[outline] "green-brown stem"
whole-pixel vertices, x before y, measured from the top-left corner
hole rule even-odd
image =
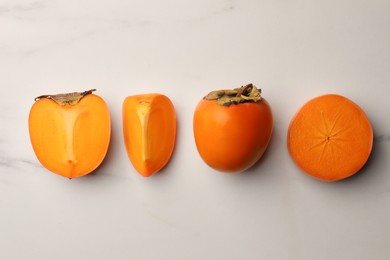
[[[231,90],[219,90],[210,92],[209,94],[204,97],[204,99],[209,100],[216,100],[216,102],[220,105],[228,106],[232,104],[237,104],[245,102],[257,102],[262,99],[261,98],[261,90],[256,88],[256,86],[251,83],[239,88],[238,88]]]

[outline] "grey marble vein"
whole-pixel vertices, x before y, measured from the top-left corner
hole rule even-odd
[[[46,1],[34,1],[24,4],[4,4],[0,5],[0,15],[2,14],[18,12],[22,12],[33,11],[38,9],[42,9],[46,7],[47,5]]]
[[[20,51],[20,53],[24,56],[30,56],[55,48],[68,45],[82,40],[87,39],[96,35],[101,31],[97,30],[93,31],[81,33],[72,37],[66,38],[68,39],[63,39],[40,45],[40,46]]]
[[[42,168],[43,166],[38,163],[25,159],[13,158],[9,158],[2,156],[0,158],[0,168],[14,168],[25,167]]]
[[[234,0],[227,0],[225,4],[227,5],[223,8],[223,10],[224,12],[228,12],[232,11],[236,8],[236,4]]]
[[[226,0],[221,7],[217,10],[216,10],[210,14],[210,17],[218,16],[221,15],[226,14],[235,10],[236,8],[236,4],[234,0]],[[209,17],[205,17],[203,18],[207,18]]]

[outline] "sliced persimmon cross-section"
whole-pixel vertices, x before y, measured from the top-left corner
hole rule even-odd
[[[373,129],[365,113],[360,107],[350,100],[342,96],[334,94],[329,94],[314,98],[305,104],[296,114],[293,118],[290,124],[287,137],[288,147],[291,156],[298,166],[306,173],[314,177],[324,181],[337,181],[348,177],[359,171],[367,161],[371,152],[373,141]]]
[[[44,167],[53,172],[68,178],[76,178],[87,174],[95,170],[102,162],[107,152],[110,140],[110,114],[107,106],[101,97],[92,94],[93,89],[89,91],[54,95],[46,95],[38,97],[35,102],[30,111],[29,118],[29,130],[31,142],[35,153],[38,159]]]

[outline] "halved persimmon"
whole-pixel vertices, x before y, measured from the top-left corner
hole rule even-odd
[[[103,99],[96,95],[92,94],[93,90],[81,92],[53,95],[44,95],[37,98],[30,111],[29,118],[29,130],[32,146],[37,157],[40,162],[44,167],[53,172],[68,178],[75,178],[88,174],[97,168],[103,160],[108,150],[110,139],[110,114],[107,106]]]
[[[140,174],[146,177],[150,176],[159,171],[167,164],[174,150],[176,135],[176,113],[173,104],[167,96],[160,94],[155,93],[129,96],[123,101],[123,126],[124,140],[128,156],[134,167]]]
[[[329,94],[317,97],[309,101],[300,108],[291,121],[288,131],[287,141],[289,153],[297,165],[306,173],[318,179],[325,181],[337,181],[348,177],[354,174],[360,170],[369,158],[373,143],[373,129],[364,111],[356,104],[350,100],[342,96],[334,94]]]
[[[270,105],[261,95],[260,91],[253,84],[249,84],[238,89],[214,91],[210,93],[199,102],[195,110],[193,120],[193,128],[196,145],[201,158],[211,167],[219,171],[226,172],[242,172],[255,164],[263,155],[267,147],[271,137],[273,129],[273,118]]]

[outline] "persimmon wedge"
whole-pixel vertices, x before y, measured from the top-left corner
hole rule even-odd
[[[254,165],[262,156],[265,152],[272,135],[273,127],[273,118],[270,105],[261,95],[260,91],[252,83],[237,89],[212,91],[199,102],[195,110],[193,120],[193,129],[196,146],[200,155],[204,162],[212,168],[219,171],[224,172],[236,173],[244,171]]]
[[[29,130],[32,146],[37,157],[41,164],[50,171],[68,178],[76,178],[87,174],[93,171],[101,164],[108,150],[110,139],[110,115],[108,107],[102,98],[96,95],[92,94],[93,90],[88,91],[54,95],[46,95],[38,97],[30,110],[29,119]]]
[[[150,176],[159,171],[167,164],[170,159],[174,149],[176,136],[176,113],[173,105],[170,99],[164,95],[156,93],[146,94],[128,96],[123,103],[123,126],[124,140],[128,156],[135,169],[142,175],[146,177]]]
[[[359,171],[367,161],[371,152],[373,141],[373,130],[368,118],[362,109],[352,101],[340,95],[332,94],[327,94],[315,98],[309,101],[300,108],[291,121],[289,126],[287,140],[289,153],[294,161],[305,173],[323,181],[337,181],[348,177]]]

